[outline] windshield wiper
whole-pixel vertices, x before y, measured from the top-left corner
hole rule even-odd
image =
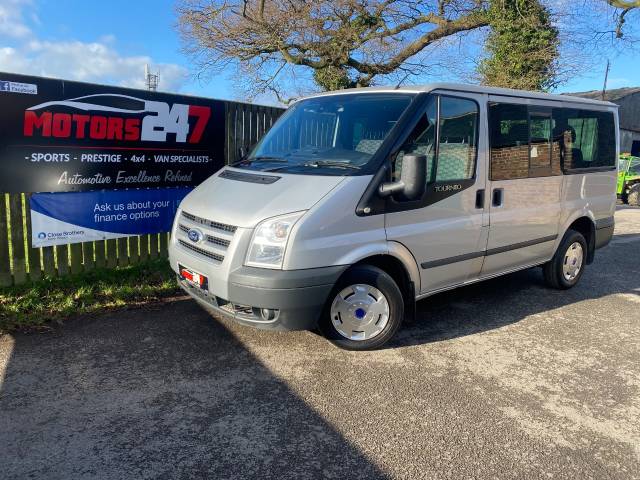
[[[252,158],[245,158],[237,161],[231,164],[231,166],[235,166],[235,165],[248,162],[248,163],[261,162],[269,162],[288,163],[289,160],[281,157],[267,156],[257,156]]]
[[[316,160],[316,161],[304,163],[303,166],[307,166],[316,168],[321,167],[331,167],[353,169],[358,170],[362,168],[359,166],[344,162],[335,161],[327,160]]]

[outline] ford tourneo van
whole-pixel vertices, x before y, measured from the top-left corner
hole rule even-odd
[[[170,245],[170,261],[183,288],[204,307],[256,328],[284,330],[317,328],[339,347],[356,350],[377,348],[389,341],[405,319],[414,315],[415,301],[446,290],[538,265],[552,288],[567,289],[576,285],[598,249],[610,242],[614,227],[618,144],[617,107],[611,103],[564,96],[476,86],[434,84],[418,87],[356,89],[319,94],[297,101],[285,112],[249,154],[210,177],[183,200],[175,218]]]

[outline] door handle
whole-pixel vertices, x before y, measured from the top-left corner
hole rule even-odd
[[[485,196],[485,191],[484,189],[480,189],[476,191],[475,208],[478,209],[482,209],[484,208]]]
[[[503,188],[497,188],[493,190],[492,201],[492,206],[497,207],[502,206],[504,198],[504,192]]]

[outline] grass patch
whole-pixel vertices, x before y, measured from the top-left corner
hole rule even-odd
[[[139,265],[115,269],[104,269],[58,278],[46,278],[36,283],[0,289],[0,333],[32,329],[45,328],[53,321],[61,321],[74,315],[85,313],[95,313],[134,304],[146,303],[178,294],[180,290],[175,280],[175,275],[170,268],[167,261],[163,259]]]

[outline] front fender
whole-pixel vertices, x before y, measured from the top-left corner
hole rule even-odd
[[[364,261],[368,258],[376,256],[385,255],[392,256],[401,262],[415,286],[416,291],[420,291],[421,286],[420,281],[420,275],[418,265],[415,259],[411,253],[403,244],[393,241],[378,241],[359,246],[338,259],[337,264],[342,265],[352,265]]]

